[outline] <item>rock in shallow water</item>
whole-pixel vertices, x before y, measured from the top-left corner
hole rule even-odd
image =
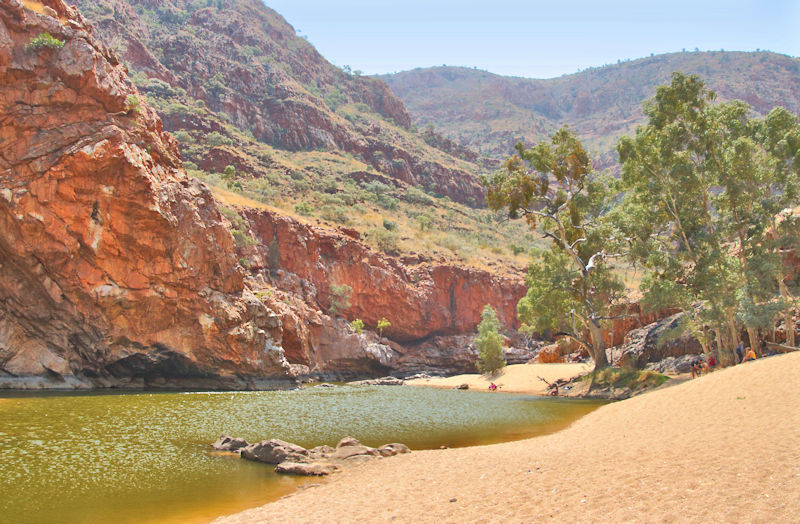
[[[242,449],[241,455],[244,459],[272,464],[279,464],[283,462],[310,462],[309,451],[300,446],[277,439],[271,439],[252,444]]]
[[[365,380],[349,382],[348,384],[353,386],[372,385],[377,385],[381,386],[390,385],[403,385],[404,381],[396,377],[389,376],[380,378]]]
[[[229,451],[234,452],[239,451],[249,445],[247,441],[241,438],[236,438],[225,435],[222,435],[218,440],[211,445],[212,448],[219,451]]]
[[[330,463],[318,463],[320,462],[308,463],[283,462],[277,465],[275,469],[276,473],[306,476],[321,476],[328,475],[339,469],[339,467]]]

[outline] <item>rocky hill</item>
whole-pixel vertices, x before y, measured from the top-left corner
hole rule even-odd
[[[489,264],[524,267],[523,254],[536,244],[524,225],[508,222],[480,207],[484,192],[477,179],[478,173],[495,169],[496,163],[438,134],[413,128],[405,108],[384,82],[335,67],[328,62],[279,15],[256,0],[212,1],[78,0],[78,5],[96,28],[95,34],[114,48],[142,94],[162,118],[165,128],[174,134],[189,174],[208,183],[215,192],[219,187],[308,220],[356,229],[369,244],[387,253],[416,252],[462,264],[489,268]]]
[[[232,139],[228,124],[247,134],[250,138],[285,151],[335,151],[355,156],[361,162],[392,178],[420,187],[430,187],[456,201],[478,203],[482,201],[482,190],[476,178],[477,166],[431,147],[409,130],[410,120],[405,108],[383,81],[341,70],[328,62],[279,15],[258,0],[215,1],[211,0],[114,0],[78,1],[77,5],[97,29],[100,37],[119,52],[121,58],[138,76],[134,78],[163,117],[168,130],[207,133],[215,131]],[[211,151],[194,154],[190,149],[188,159],[202,166],[224,168]]]
[[[247,199],[238,191],[220,193],[237,201],[222,206],[206,185],[185,173],[175,139],[162,129],[162,121],[130,79],[117,53],[93,36],[88,21],[60,0],[34,1],[0,0],[0,168],[0,387],[154,387],[255,388],[291,385],[299,376],[360,377],[420,371],[465,371],[474,366],[475,350],[469,345],[482,308],[487,302],[497,310],[505,328],[516,328],[515,305],[525,288],[519,273],[501,277],[484,270],[461,267],[422,255],[394,257],[373,250],[354,229],[312,225]],[[350,286],[350,306],[331,309],[334,286]],[[364,334],[355,333],[347,321],[363,319]],[[378,334],[377,322],[385,317],[391,324]],[[219,151],[241,153],[230,144]],[[379,177],[379,173],[363,171],[363,177]]]
[[[513,146],[519,139],[529,144],[545,139],[564,124],[570,125],[596,154],[601,168],[616,164],[613,146],[619,136],[630,133],[644,121],[640,105],[655,93],[655,86],[667,83],[673,71],[699,74],[722,100],[741,99],[748,103],[761,115],[777,105],[800,114],[800,59],[768,52],[730,52],[718,51],[673,53],[584,70],[578,73],[545,80],[501,76],[479,70],[455,67],[437,67],[381,76],[409,109],[413,122],[421,126],[431,125],[446,136],[483,154],[502,159],[513,152]]]

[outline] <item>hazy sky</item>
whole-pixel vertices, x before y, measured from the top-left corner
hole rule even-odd
[[[282,15],[329,60],[339,66],[348,65],[369,75],[444,64],[474,67],[506,75],[548,78],[590,67],[661,53],[688,50],[747,50],[766,49],[794,56],[800,56],[800,0],[722,1],[685,0],[635,1],[539,1],[405,0],[401,1],[333,0],[265,0],[266,4]]]

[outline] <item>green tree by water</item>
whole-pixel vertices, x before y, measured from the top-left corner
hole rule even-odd
[[[656,96],[643,107],[649,123],[637,129],[635,137],[622,137],[617,147],[622,165],[622,186],[626,193],[624,204],[612,213],[621,233],[630,243],[631,260],[645,268],[642,284],[644,303],[652,308],[679,307],[689,313],[690,324],[707,352],[713,340],[723,359],[734,360],[730,350],[738,344],[741,330],[745,327],[752,348],[760,347],[759,328],[772,328],[779,313],[790,318],[794,304],[785,263],[785,250],[797,231],[796,217],[782,211],[797,205],[800,158],[800,130],[795,116],[778,107],[763,119],[752,119],[750,107],[742,101],[714,104],[715,96],[696,75],[674,74],[670,85],[657,87]]]
[[[516,144],[517,153],[505,163],[504,169],[483,180],[488,187],[487,202],[494,211],[507,208],[510,218],[525,217],[530,226],[549,243],[547,248],[535,253],[526,279],[527,293],[518,304],[517,311],[524,328],[540,331],[553,330],[557,336],[572,339],[585,348],[595,361],[595,370],[608,366],[602,332],[603,324],[613,318],[612,313],[623,297],[624,285],[607,263],[608,258],[620,256],[614,231],[603,219],[611,205],[613,195],[610,181],[594,175],[588,155],[578,139],[565,127],[554,134],[550,142],[543,142],[527,150],[521,143]]]
[[[486,305],[481,314],[481,321],[478,327],[478,334],[474,342],[479,351],[479,356],[476,366],[481,373],[488,374],[496,374],[507,364],[503,357],[503,338],[499,331],[499,322],[495,312],[490,305]]]

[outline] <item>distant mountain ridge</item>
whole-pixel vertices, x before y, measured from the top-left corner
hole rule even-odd
[[[800,59],[769,52],[740,52],[712,51],[664,54],[586,70],[557,78],[543,80],[503,76],[475,69],[448,66],[416,69],[389,75],[380,75],[403,102],[417,125],[432,125],[443,134],[484,155],[502,159],[513,151],[513,145],[520,140],[530,144],[544,139],[564,124],[571,126],[594,152],[601,168],[617,163],[612,146],[620,135],[632,132],[645,119],[641,111],[641,103],[654,95],[656,85],[667,83],[673,71],[698,74],[723,100],[740,99],[750,104],[758,114],[764,114],[776,105],[800,114]]]
[[[225,132],[226,124],[251,134],[252,139],[286,151],[336,151],[349,154],[385,175],[418,187],[435,187],[437,192],[460,202],[481,202],[483,192],[476,175],[479,167],[431,146],[409,131],[410,119],[403,105],[383,81],[342,70],[325,60],[309,42],[297,35],[293,27],[259,0],[76,0],[77,5],[96,28],[99,37],[116,50],[123,62],[129,65],[139,89],[147,94],[169,131]],[[206,156],[186,155],[193,163],[223,169]],[[243,168],[248,162],[241,160],[238,165]]]

